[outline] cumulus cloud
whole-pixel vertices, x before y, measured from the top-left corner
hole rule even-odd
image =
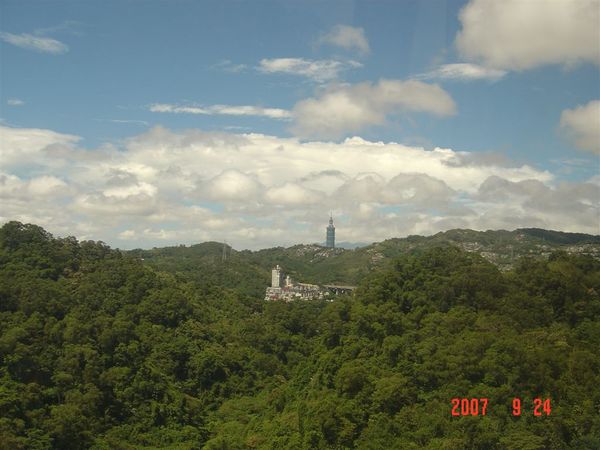
[[[103,190],[103,194],[108,197],[119,198],[126,198],[134,196],[143,195],[150,197],[154,196],[156,194],[157,190],[156,186],[150,184],[145,182],[138,183],[126,184],[124,185],[110,186]]]
[[[26,199],[31,197],[44,198],[68,193],[67,184],[62,180],[54,176],[45,175],[32,178],[28,180],[22,180],[17,176],[10,174],[4,174],[0,173],[0,198],[8,199],[11,198],[19,198]]]
[[[561,129],[573,140],[577,148],[597,154],[600,154],[600,100],[594,100],[584,105],[581,105],[573,109],[566,109],[561,113],[560,124]]]
[[[359,173],[339,187],[333,196],[342,205],[347,207],[353,205],[358,201],[362,204],[378,203],[380,199],[382,189],[385,184],[385,178],[381,175],[375,172],[367,172],[363,173]]]
[[[10,44],[23,48],[51,54],[62,54],[68,52],[69,49],[67,45],[55,39],[25,33],[21,34],[16,34],[5,32],[0,32],[0,39]]]
[[[80,138],[76,136],[59,133],[50,130],[25,128],[15,128],[0,126],[0,169],[18,166],[25,164],[29,164],[43,157],[43,153],[53,147],[69,147],[78,142]]]
[[[382,193],[381,197],[387,204],[413,204],[422,205],[427,208],[445,206],[451,203],[451,201],[456,192],[443,181],[425,174],[407,173],[409,174],[400,174],[390,180]]]
[[[310,60],[302,58],[275,58],[273,59],[262,59],[257,69],[262,72],[270,74],[281,73],[307,77],[317,82],[327,82],[338,78],[340,72],[350,69],[362,67],[361,63],[352,60],[348,61],[328,60]]]
[[[120,147],[104,145],[92,150],[77,147],[78,137],[45,130],[1,127],[0,162],[10,161],[0,169],[0,222],[15,220],[38,223],[55,234],[100,239],[120,247],[145,247],[225,239],[237,248],[260,248],[304,242],[322,242],[329,211],[333,210],[340,241],[370,242],[410,234],[427,234],[458,226],[479,229],[531,226],[597,233],[600,191],[598,180],[581,183],[558,183],[550,172],[496,158],[476,158],[473,153],[440,148],[430,150],[393,143],[372,142],[356,137],[339,142],[308,142],[259,134],[232,134],[195,130],[177,131],[156,127],[125,140]]]
[[[490,0],[471,0],[460,12],[459,17],[462,27],[456,38],[456,45],[460,53],[466,58],[481,62],[489,67],[507,70],[524,70],[547,64],[571,65],[582,62],[600,63],[600,40],[598,36],[598,25],[600,21],[600,4],[598,0],[558,0],[554,1]]]
[[[439,79],[463,81],[485,80],[492,81],[496,81],[504,77],[507,72],[503,70],[485,67],[476,64],[466,63],[455,63],[442,65],[431,71],[417,76],[416,78],[425,79]]]
[[[299,178],[300,183],[307,188],[323,192],[329,195],[350,179],[346,174],[338,170],[333,169],[331,170],[324,170],[313,172]]]
[[[237,170],[230,169],[222,172],[218,175],[214,177],[205,184],[205,191],[211,199],[226,201],[240,201],[249,200],[256,197],[261,190],[261,185],[254,177],[247,175]]]
[[[269,203],[277,205],[287,206],[313,204],[319,202],[323,197],[323,193],[318,191],[311,190],[296,183],[287,182],[284,185],[271,188],[265,193],[265,197]]]
[[[317,97],[303,100],[297,103],[293,109],[294,124],[292,130],[301,137],[335,139],[349,133],[355,133],[369,126],[384,124],[388,114],[401,111],[425,112],[440,116],[454,115],[456,109],[454,101],[449,94],[436,84],[430,84],[415,80],[404,81],[398,80],[381,80],[375,84],[365,82],[353,85],[332,87]]]
[[[598,221],[600,210],[600,186],[590,183],[573,183],[563,182],[554,187],[549,186],[537,180],[510,181],[499,176],[491,176],[482,183],[474,200],[478,199],[483,202],[475,207],[487,212],[478,219],[482,225],[498,223],[500,221],[510,223],[512,217],[516,217],[524,226],[558,229],[573,231],[584,229],[597,235],[600,231]],[[577,217],[577,222],[573,221],[572,217]]]
[[[100,192],[83,193],[75,197],[70,205],[70,210],[74,213],[86,214],[91,217],[97,217],[101,219],[101,222],[106,222],[108,218],[118,216],[123,218],[130,216],[138,216],[149,217],[155,211],[158,206],[154,197],[145,193],[133,193],[129,195],[111,195]]]
[[[288,119],[292,116],[289,111],[277,108],[266,108],[257,106],[241,105],[236,106],[228,105],[192,106],[180,106],[171,104],[157,103],[152,105],[148,108],[151,112],[166,113],[179,113],[188,114],[211,115],[255,116],[284,120]]]
[[[370,47],[363,28],[344,25],[337,25],[319,39],[319,43],[338,47],[347,50],[356,51],[362,54],[368,54],[370,51]]]

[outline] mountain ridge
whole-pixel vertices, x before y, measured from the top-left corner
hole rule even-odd
[[[148,250],[135,249],[125,252],[143,259],[145,263],[157,269],[175,273],[198,281],[213,277],[217,283],[234,288],[238,285],[248,283],[253,285],[253,291],[258,295],[270,281],[270,269],[278,264],[295,279],[318,284],[329,283],[356,284],[368,273],[387,264],[406,253],[413,254],[438,246],[454,246],[466,251],[478,254],[504,271],[512,268],[519,258],[547,259],[553,252],[562,251],[571,254],[589,255],[600,260],[600,235],[592,235],[531,228],[524,228],[512,231],[502,230],[477,231],[466,229],[454,229],[428,236],[411,235],[404,238],[392,238],[354,249],[336,248],[332,249],[316,244],[298,244],[288,247],[274,247],[258,250],[236,250],[225,244],[212,241],[186,246],[155,248]]]

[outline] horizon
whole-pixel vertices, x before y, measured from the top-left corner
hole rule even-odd
[[[210,240],[200,242],[184,243],[178,243],[156,247],[134,247],[130,248],[116,247],[109,245],[113,249],[126,252],[138,250],[144,251],[157,250],[165,248],[177,248],[181,247],[188,248],[205,244],[225,245],[231,250],[238,252],[248,251],[255,252],[280,248],[287,249],[300,246],[316,246],[331,250],[341,249],[345,251],[351,251],[375,245],[390,240],[399,240],[408,239],[413,237],[430,238],[440,234],[444,234],[459,231],[463,231],[477,233],[514,233],[520,231],[528,231],[535,230],[568,235],[578,235],[589,236],[595,238],[600,238],[600,234],[593,234],[554,230],[538,228],[516,228],[512,230],[502,229],[496,229],[478,230],[463,228],[456,228],[425,235],[421,235],[393,236],[380,241],[364,242],[354,242],[342,241],[336,244],[335,248],[327,247],[325,241],[308,243],[296,243],[286,246],[279,245],[259,248],[235,248],[226,241]],[[72,235],[58,235],[51,233],[53,238],[62,239],[70,237],[75,237],[79,242],[83,241]],[[32,223],[23,223],[23,225],[27,225],[40,226]],[[94,242],[105,242],[100,240],[88,239]],[[1,228],[5,224],[0,224]]]
[[[336,244],[333,249],[341,249],[347,251],[351,251],[377,244],[390,240],[398,239],[400,240],[415,237],[429,238],[439,234],[443,234],[455,231],[469,231],[477,233],[500,232],[512,233],[523,230],[538,230],[562,233],[569,235],[585,235],[593,237],[600,237],[600,233],[596,234],[572,232],[538,228],[516,228],[512,230],[502,229],[497,229],[477,230],[465,228],[454,228],[430,234],[399,236],[393,236],[380,241],[366,242],[354,242],[342,241]],[[227,246],[232,250],[239,252],[246,251],[256,252],[278,248],[288,249],[299,246],[319,246],[328,249],[325,241],[319,242],[305,243],[301,242],[286,246],[276,246],[257,248],[252,249],[248,248],[235,248],[227,242],[212,240],[187,244],[181,243],[180,244],[166,245],[162,247],[143,248],[137,247],[128,249],[115,247],[115,249],[126,251],[141,250],[146,251],[156,249],[175,247],[182,247],[189,248],[197,245],[208,244],[212,243]]]
[[[277,3],[164,2],[36,2],[0,1],[0,34],[0,225],[12,220],[40,225],[54,235],[99,240],[119,249],[158,248],[210,241],[231,243],[231,247],[255,250],[323,240],[330,211],[343,243],[364,243],[411,236],[430,236],[455,229],[492,230],[535,228],[600,235],[600,42],[597,38],[600,10],[599,0],[542,3],[510,0],[502,3],[502,15],[490,0],[458,0],[376,4],[366,1]]]

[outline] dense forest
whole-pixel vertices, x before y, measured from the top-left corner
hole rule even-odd
[[[111,249],[101,242],[54,237],[36,225],[9,222],[0,229],[0,449],[600,449],[600,262],[589,255],[552,252],[546,259],[522,257],[505,271],[475,253],[439,241],[416,252],[401,252],[387,258],[388,263],[364,267],[362,271],[323,274],[323,282],[351,272],[359,285],[352,296],[289,303],[262,301],[262,290],[268,279],[260,262],[231,257],[220,270],[217,263],[197,266],[193,278],[180,269],[187,263],[163,258],[161,268],[148,263],[142,254]],[[452,399],[487,399],[487,411],[473,409],[457,416]]]

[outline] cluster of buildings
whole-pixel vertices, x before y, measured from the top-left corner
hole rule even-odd
[[[294,282],[290,276],[285,274],[280,266],[276,265],[272,270],[272,274],[271,287],[266,288],[265,300],[282,301],[322,299],[331,294],[337,295],[339,294],[350,293],[354,290],[354,286],[326,285],[321,286],[313,284]],[[332,216],[330,216],[329,223],[326,229],[326,248],[335,248],[335,229]]]
[[[299,299],[305,300],[314,299],[323,299],[328,292],[317,285],[305,283],[295,283],[289,275],[285,275],[281,267],[277,265],[272,270],[272,274],[271,287],[266,288],[265,300],[278,300],[289,301]]]
[[[281,301],[304,300],[323,299],[331,294],[335,295],[352,293],[355,288],[354,286],[336,285],[319,285],[304,283],[294,282],[290,276],[285,274],[280,266],[276,265],[272,270],[272,274],[271,287],[266,288],[265,300],[272,301]]]

